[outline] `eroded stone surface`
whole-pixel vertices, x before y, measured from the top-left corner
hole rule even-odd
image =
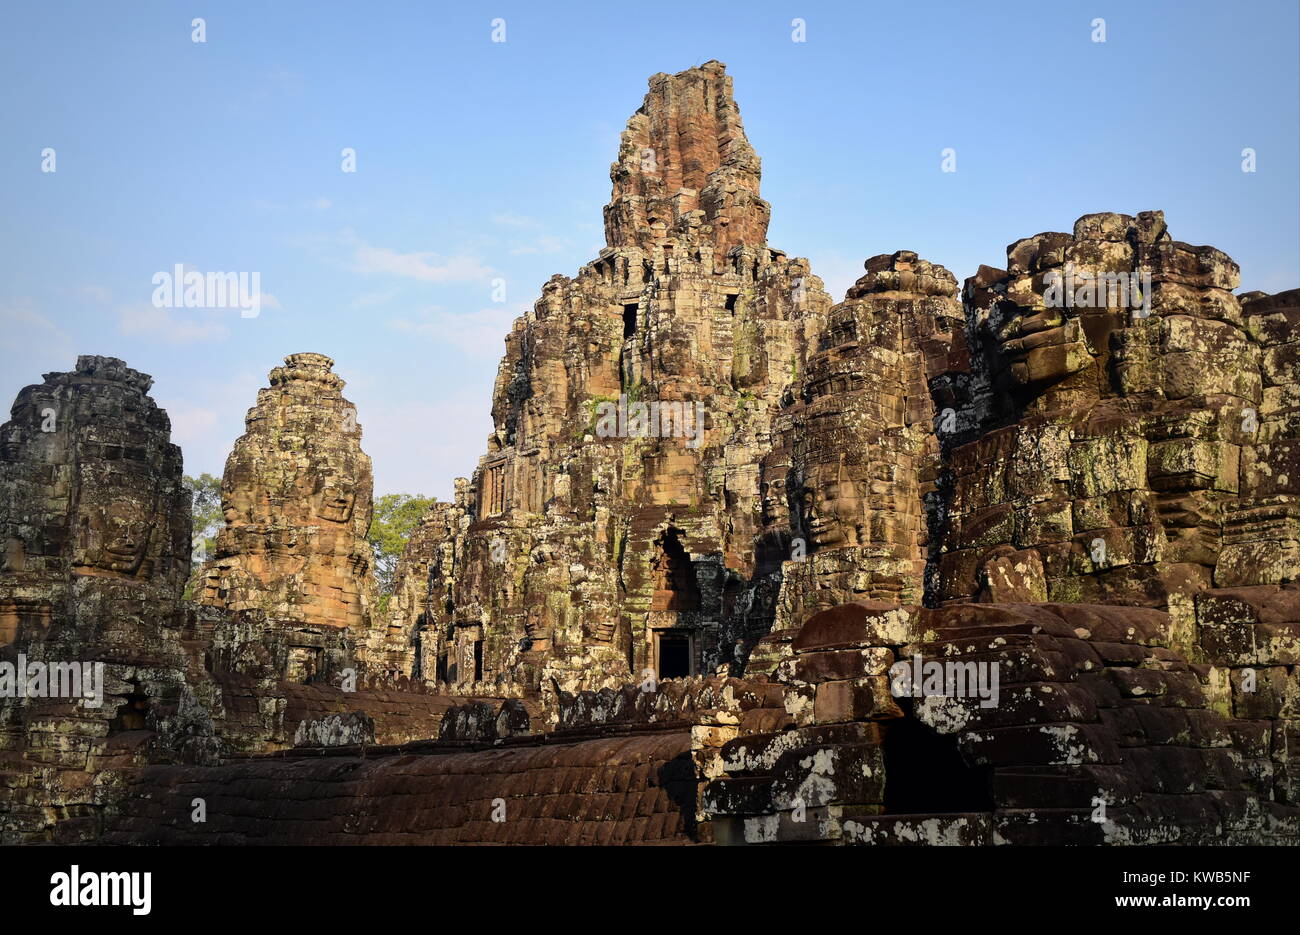
[[[719,842],[740,844],[820,842],[887,845],[1300,843],[1295,735],[1300,683],[1283,655],[1220,666],[1190,665],[1173,647],[1177,628],[1168,613],[1147,608],[1081,604],[950,604],[938,609],[860,602],[817,613],[802,627],[780,672],[787,722],[753,719],[720,748],[720,769],[702,794],[702,807]],[[1300,631],[1300,589],[1269,587],[1235,595],[1292,640]],[[939,666],[938,682],[910,676]]]
[[[332,371],[333,360],[320,354],[302,353],[286,356],[284,365],[271,370],[269,387],[259,390],[257,404],[247,413],[246,429],[228,458],[222,484],[222,505],[226,524],[216,537],[215,552],[202,580],[199,602],[232,610],[262,610],[270,617],[363,631],[368,629],[375,598],[371,567],[372,555],[366,539],[372,513],[373,481],[370,460],[361,450],[356,408],[341,395],[345,381]]]
[[[1295,292],[1243,302],[1231,292],[1239,283],[1238,267],[1221,251],[1172,241],[1160,211],[1136,215],[1097,214],[1079,218],[1073,234],[1043,233],[1009,246],[1007,271],[985,267],[964,286],[967,326],[948,372],[934,381],[936,399],[951,407],[953,430],[939,435],[946,448],[936,519],[943,530],[934,562],[934,602],[974,599],[1116,603],[1165,608],[1180,625],[1179,645],[1191,651],[1194,594],[1215,587],[1297,581],[1295,513],[1300,486],[1291,464],[1296,448]],[[1111,276],[1120,286],[1141,283],[1137,300],[1107,281],[1104,300],[1080,283],[1073,298],[1094,303],[1063,307],[1050,278],[1067,272]]]

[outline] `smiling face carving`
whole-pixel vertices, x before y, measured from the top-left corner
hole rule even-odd
[[[850,470],[842,458],[838,462],[817,464],[811,468],[801,488],[798,502],[803,525],[817,548],[827,549],[865,545],[868,525],[867,504],[858,485],[851,477]]]
[[[789,470],[788,457],[775,462],[769,461],[762,465],[762,478],[760,482],[760,517],[763,528],[767,530],[789,527],[791,517],[790,505],[787,494],[787,477]]]
[[[138,494],[120,494],[103,506],[91,506],[79,517],[73,562],[74,567],[112,572],[132,576],[138,575],[144,567],[155,519],[152,507],[145,496]]]
[[[355,486],[347,483],[337,477],[327,477],[318,495],[317,515],[321,518],[336,523],[345,523],[350,519],[356,498]]]
[[[1006,272],[983,268],[967,287],[985,298],[974,303],[988,310],[977,318],[1014,384],[1040,389],[1058,383],[1092,365],[1105,351],[1108,333],[1126,325],[1130,307],[1150,299],[1143,287],[1150,282],[1135,274],[1137,259],[1132,241],[1139,237],[1130,217],[1109,216],[1081,219],[1073,235],[1060,232],[1038,234],[1009,245]]]
[[[1021,386],[1041,386],[1058,382],[1088,367],[1094,360],[1079,320],[1068,316],[1063,308],[1024,309],[1003,301],[998,307],[1002,314],[1000,326],[995,329],[994,336],[1013,380]]]
[[[166,522],[159,512],[159,496],[145,463],[128,456],[124,448],[122,457],[111,459],[84,458],[79,467],[80,490],[75,501],[72,565],[81,574],[110,574],[143,578],[151,577],[158,549],[151,546],[166,540]]]

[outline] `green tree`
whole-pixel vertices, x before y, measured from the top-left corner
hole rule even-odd
[[[223,514],[221,504],[220,479],[204,472],[197,478],[184,476],[183,483],[190,495],[193,522],[192,535],[192,554],[195,564],[205,560],[205,553],[209,554],[214,546],[215,537],[223,524]]]
[[[375,558],[375,573],[380,594],[380,611],[385,610],[394,587],[396,567],[414,528],[435,502],[436,498],[407,494],[390,494],[378,498],[374,504],[373,517],[368,536]]]
[[[220,479],[204,472],[197,478],[183,476],[183,483],[191,498],[192,524],[192,539],[191,546],[192,574],[184,595],[187,599],[191,596],[199,566],[210,556],[215,545],[215,536],[224,523],[221,502]]]

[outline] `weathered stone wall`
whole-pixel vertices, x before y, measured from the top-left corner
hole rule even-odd
[[[1261,400],[1257,414],[1243,413],[1242,430],[1250,441],[1241,452],[1239,496],[1224,504],[1222,544],[1215,567],[1214,583],[1221,588],[1293,582],[1300,578],[1300,337],[1300,288],[1270,296],[1254,292],[1240,297],[1245,328],[1260,351]]]
[[[458,662],[438,653],[442,647],[455,645],[455,621],[453,589],[459,570],[459,550],[470,521],[467,506],[467,481],[457,478],[455,500],[451,503],[436,503],[415,527],[394,572],[394,588],[390,597],[384,626],[373,628],[362,654],[368,669],[394,677],[404,676],[421,683],[455,683],[459,680],[455,671],[447,671]],[[510,693],[514,687],[507,686],[504,693]]]
[[[716,266],[721,266],[732,247],[752,247],[765,242],[771,206],[760,198],[760,161],[746,137],[733,95],[732,80],[721,62],[712,61],[675,75],[657,74],[649,78],[649,93],[621,136],[618,160],[611,168],[613,195],[604,212],[606,237],[610,248],[635,247],[651,254],[683,219],[693,215],[709,230]]]
[[[765,244],[769,210],[722,64],[713,63],[659,76],[623,135],[605,219],[608,246],[573,278],[555,276],[508,337],[494,392],[488,454],[411,536],[385,616],[376,620],[368,543],[372,480],[353,409],[327,356],[291,354],[260,393],[222,478],[225,521],[195,604],[179,600],[188,569],[189,509],[166,417],[146,395],[151,380],[111,358],[80,357],[76,370],[24,389],[0,435],[0,659],[106,662],[106,705],[94,711],[79,699],[0,698],[0,840],[92,840],[110,823],[112,842],[306,843],[745,843],[1300,843],[1300,291],[1236,296],[1238,267],[1221,251],[1172,241],[1161,213],[1085,215],[1070,233],[1043,233],[1010,245],[1005,269],[981,268],[960,294],[950,272],[907,251],[878,256],[835,307],[807,265]],[[902,691],[887,676],[900,659],[997,673],[1000,696]],[[208,801],[208,823],[191,821],[193,797]]]
[[[159,768],[142,771],[128,790],[122,811],[105,840],[111,843],[304,844],[685,844],[709,842],[711,832],[698,812],[698,788],[703,779],[719,774],[722,744],[736,736],[742,724],[772,713],[781,702],[783,686],[712,675],[555,696],[555,730],[538,732],[553,713],[517,700],[471,702],[442,710],[438,740],[392,746],[370,740],[372,725],[365,716],[319,714],[299,728],[299,749],[287,753],[230,760],[222,767]],[[192,821],[194,798],[203,799],[207,821]],[[284,799],[274,811],[266,806],[271,796]]]
[[[1191,665],[1173,648],[1175,628],[1168,614],[1147,608],[1059,604],[955,604],[936,609],[856,602],[817,614],[803,626],[779,672],[786,687],[783,713],[752,719],[720,750],[720,777],[703,791],[702,808],[719,843],[964,844],[1165,844],[1300,843],[1300,796],[1295,782],[1300,695],[1293,670],[1255,668],[1259,691],[1239,691],[1246,669]],[[930,686],[928,674],[912,683],[927,692],[913,696],[891,667],[918,658],[924,666],[997,666],[997,694],[975,692],[975,678]],[[1294,592],[1272,608],[1274,634],[1300,635]]]
[[[939,451],[927,379],[946,369],[953,335],[963,321],[954,276],[907,250],[866,260],[866,273],[831,311],[806,366],[786,389],[774,434],[774,447],[762,462],[764,498],[762,542],[786,560],[773,578],[780,596],[768,625],[751,633],[762,642],[748,653],[748,672],[770,674],[801,624],[814,612],[860,598],[920,603],[924,593],[929,530],[924,505],[933,494]]]
[[[311,616],[324,605],[311,600],[271,602],[281,612],[307,611],[307,618],[271,617],[261,606],[230,609],[180,600],[190,568],[190,505],[178,448],[169,441],[169,421],[147,394],[152,379],[111,358],[81,357],[73,372],[48,374],[43,384],[24,388],[0,434],[0,526],[5,546],[0,576],[0,664],[103,665],[103,703],[98,707],[65,691],[57,697],[18,696],[11,684],[0,685],[0,842],[93,841],[114,813],[130,773],[150,763],[215,763],[230,753],[266,753],[304,744],[397,743],[437,736],[444,712],[465,699],[440,697],[403,678],[375,681],[383,672],[366,673],[351,627]],[[309,401],[294,387],[264,404],[284,411],[281,417],[254,409],[256,442],[245,437],[228,475],[227,503],[260,504],[267,522],[251,533],[247,514],[228,509],[226,570],[284,568],[296,540],[319,545],[330,538],[354,552],[362,514],[351,512],[347,535],[277,521],[278,511],[303,505],[270,492],[328,491],[340,473],[363,478],[364,511],[369,511],[368,461],[350,462],[348,455],[302,456],[317,447],[301,410],[331,404]],[[300,573],[270,580],[280,595],[307,594],[324,578],[300,562]],[[321,358],[289,359],[323,385],[336,386]],[[318,566],[338,575],[337,551],[324,552],[310,552]],[[303,381],[302,373],[276,371],[273,386]],[[358,595],[371,586],[365,574],[340,588]],[[260,547],[269,542],[276,558],[268,563]],[[252,542],[248,555],[228,548]],[[279,428],[265,431],[264,417]]]

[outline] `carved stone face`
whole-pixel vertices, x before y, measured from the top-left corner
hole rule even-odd
[[[817,547],[824,549],[859,546],[866,543],[868,523],[866,502],[844,464],[819,464],[810,471],[800,492],[799,504],[804,527]]]
[[[319,495],[317,514],[320,518],[337,523],[345,523],[350,519],[355,501],[355,489],[336,478],[330,477],[326,481]]]
[[[15,536],[10,536],[3,541],[3,553],[0,553],[0,571],[7,572],[19,572],[25,569],[25,544],[23,540]]]
[[[142,570],[151,536],[157,518],[147,497],[138,494],[118,493],[107,504],[86,503],[83,498],[82,513],[77,522],[73,562],[75,566],[135,576]]]
[[[764,528],[785,527],[789,526],[791,517],[787,492],[787,480],[788,464],[764,466],[763,475],[760,485],[760,498],[761,520]]]
[[[1006,367],[1015,383],[1024,386],[1042,386],[1054,384],[1087,367],[1093,361],[1079,319],[1067,315],[1067,310],[1059,308],[1036,309],[1019,307],[1009,302],[1000,302],[998,309],[999,314],[993,334]]]
[[[542,609],[538,606],[532,606],[528,611],[525,623],[525,635],[531,638],[535,637],[539,634],[542,627]]]
[[[16,461],[20,459],[25,438],[25,430],[16,424],[0,433],[0,460],[9,461]]]

